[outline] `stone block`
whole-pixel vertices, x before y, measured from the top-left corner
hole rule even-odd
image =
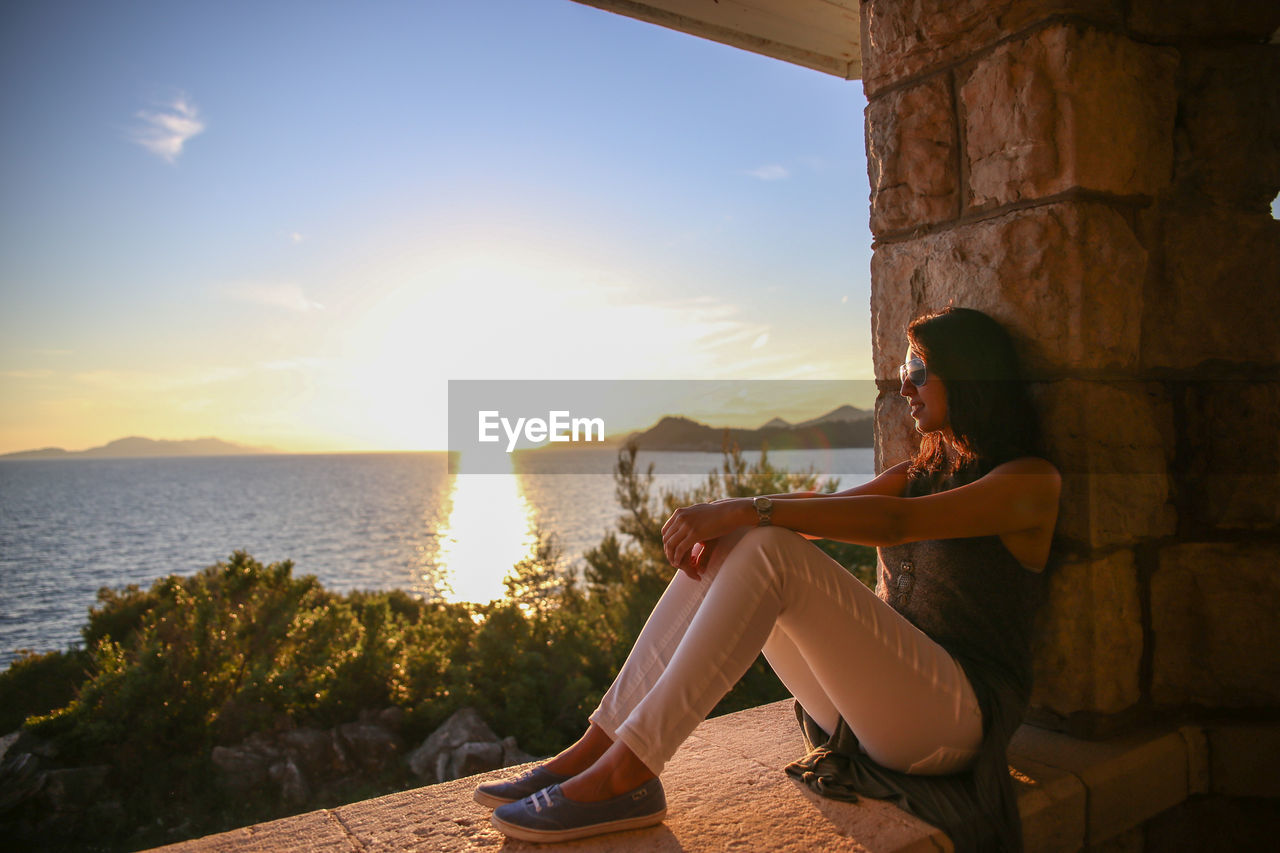
[[[882,234],[952,219],[957,216],[959,184],[956,122],[948,77],[942,76],[872,99],[867,108],[867,156],[871,190],[870,226],[873,234]]]
[[[158,848],[155,852],[180,853],[256,853],[263,851],[297,851],[301,853],[353,853],[358,850],[334,815],[327,810],[307,813]]]
[[[1079,779],[1073,774],[1041,763],[1025,756],[1011,754],[1009,758],[1010,772],[1014,779],[1022,822],[1025,849],[1039,853],[1074,853],[1084,847],[1087,792]]]
[[[1271,202],[1280,186],[1280,52],[1275,46],[1259,44],[1223,48],[1181,47],[1182,61],[1174,179],[1180,195],[1202,196],[1217,204],[1235,206],[1242,211],[1268,216]],[[1275,18],[1280,19],[1280,4],[1271,3]]]
[[[1280,811],[1275,802],[1263,799],[1210,796],[1195,798],[1154,818],[1145,826],[1147,851],[1175,853],[1182,851],[1228,851],[1240,853],[1275,849],[1280,832]]]
[[[767,767],[781,768],[805,755],[803,735],[794,715],[794,699],[786,699],[706,720],[697,727],[697,736],[734,754],[740,759],[759,763]]]
[[[1127,22],[1133,30],[1147,37],[1172,38],[1185,37],[1196,40],[1214,38],[1233,38],[1260,43],[1267,41],[1280,26],[1280,6],[1272,0],[1226,0],[1214,3],[1206,3],[1201,0],[1130,0]]]
[[[1023,725],[1016,733],[1009,747],[1011,755],[1028,756],[1039,762],[1074,774],[1087,789],[1087,845],[1093,845],[1116,837],[1158,814],[1184,801],[1188,795],[1186,743],[1177,732],[1160,733],[1142,732],[1101,742],[1087,742]]]
[[[1194,704],[1218,707],[1273,707],[1280,702],[1280,624],[1275,615],[1280,611],[1280,543],[1180,543],[1161,550],[1150,583],[1152,642],[1152,698],[1160,704]]]
[[[800,853],[816,850],[862,851],[875,850],[920,853],[954,849],[942,832],[885,801],[864,799],[856,803],[844,803],[822,798],[775,767],[740,759],[735,751],[702,738],[696,730],[663,774],[670,810],[664,829],[671,834],[675,850],[767,850]],[[715,768],[716,785],[707,785],[707,768]]]
[[[918,449],[920,437],[911,418],[908,403],[896,392],[882,391],[876,401],[875,457],[876,472],[880,472],[913,456]]]
[[[1171,183],[1177,54],[1169,49],[1140,45],[1124,37],[1068,24],[1038,31],[1023,40],[1006,43],[974,63],[960,78],[958,89],[968,173],[967,206],[975,210],[1051,196],[1076,187],[1124,196],[1154,195]]]
[[[1052,569],[1048,582],[1048,595],[1035,648],[1035,684],[1031,703],[1063,717],[1080,710],[1114,714],[1140,701],[1140,672],[1143,649],[1142,615],[1138,580],[1132,552],[1122,551],[1094,561],[1067,562]]]
[[[1089,853],[1145,853],[1146,849],[1145,840],[1145,831],[1143,826],[1135,826],[1117,835],[1102,841],[1096,842],[1088,847]]]
[[[1206,206],[1163,211],[1159,241],[1163,256],[1163,275],[1153,276],[1146,293],[1142,324],[1143,364],[1152,368],[1193,368],[1211,360],[1275,364],[1278,356],[1277,343],[1280,339],[1280,289],[1277,285],[1277,272],[1280,268],[1280,222],[1272,219],[1269,212],[1243,213],[1238,210]]]
[[[1140,355],[1143,285],[1147,275],[1148,255],[1124,217],[1104,204],[1070,201],[1021,210],[912,239],[878,244],[871,262],[874,370],[877,378],[895,377],[905,349],[905,321],[927,310],[937,310],[950,304],[982,310],[1005,323],[1022,345],[1029,370],[1056,373],[1105,368],[1131,369]]]
[[[1207,794],[1210,790],[1210,759],[1208,737],[1204,728],[1192,725],[1179,727],[1179,732],[1187,746],[1188,764],[1188,779],[1189,795]]]
[[[1119,24],[1120,18],[1119,4],[1104,0],[943,0],[865,0],[862,5],[862,48],[864,85],[871,96],[888,85],[959,61],[1006,37],[1056,15],[1067,14],[1079,16],[1104,24]]]
[[[1174,391],[1180,400],[1181,430],[1176,464],[1178,500],[1181,517],[1202,528],[1267,530],[1280,523],[1280,431],[1275,429],[1275,417],[1280,410],[1280,380],[1212,379],[1201,381],[1187,381]]]
[[[1239,797],[1257,797],[1280,798],[1280,774],[1276,769],[1280,764],[1280,724],[1247,724],[1210,726],[1207,731],[1209,741],[1211,789],[1213,793]]]
[[[1038,396],[1048,455],[1060,468],[1063,478],[1057,534],[1063,541],[1082,550],[1132,544],[1145,539],[1173,534],[1177,519],[1170,497],[1169,465],[1174,447],[1173,411],[1162,384],[1151,382],[1114,382],[1068,379],[1040,386]]]
[[[925,312],[925,295],[926,271],[924,266],[926,247],[919,239],[876,247],[872,262],[871,291],[871,325],[874,374],[882,394],[896,393],[900,388],[898,368],[902,363],[909,345],[906,334],[909,322]],[[918,266],[913,262],[918,259],[922,262]]]
[[[336,808],[332,812],[349,834],[352,849],[358,851],[426,850],[437,851],[460,851],[501,847],[504,838],[490,823],[491,810],[473,801],[474,788],[479,783],[519,773],[517,768],[457,780],[353,803]]]

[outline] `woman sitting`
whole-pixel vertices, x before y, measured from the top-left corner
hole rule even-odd
[[[663,527],[664,554],[677,571],[580,740],[544,764],[508,781],[480,785],[475,800],[496,807],[492,823],[511,837],[535,841],[562,841],[661,823],[667,808],[659,774],[680,745],[762,653],[799,703],[808,741],[824,745],[791,769],[824,793],[852,798],[854,790],[916,804],[925,818],[1006,848],[1021,846],[1003,754],[1031,694],[1030,634],[1058,512],[1060,474],[1040,454],[1038,426],[1009,335],[981,311],[952,308],[911,322],[899,381],[921,441],[918,453],[863,485],[829,495],[798,494],[724,500],[677,509]],[[879,547],[879,578],[874,594],[810,541],[821,537]]]

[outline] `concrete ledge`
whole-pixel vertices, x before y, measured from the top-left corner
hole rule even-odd
[[[929,853],[953,850],[950,840],[940,831],[885,802],[867,799],[851,804],[822,799],[780,771],[804,751],[790,699],[710,720],[699,727],[662,774],[671,810],[664,826],[561,845],[534,845],[507,839],[489,825],[489,811],[470,799],[477,782],[511,774],[509,769],[274,821],[161,848],[172,853],[210,853],[214,851],[458,851],[478,849],[608,851],[751,850],[802,851],[823,850],[880,853]],[[1247,788],[1251,796],[1268,796],[1255,788],[1256,775],[1274,767],[1280,751],[1280,730],[1274,727],[1166,730],[1138,733],[1103,743],[1085,742],[1025,725],[1015,736],[1010,752],[1028,853],[1066,853],[1113,838],[1186,799],[1189,794]]]
[[[1061,789],[1072,788],[1071,796],[1053,803],[1041,812],[1029,812],[1026,785],[1020,785],[1020,807],[1025,819],[1024,838],[1029,851],[1072,851],[1110,839],[1185,800],[1189,793],[1187,743],[1178,732],[1145,732],[1105,742],[1082,741],[1024,725],[1016,734],[1010,747],[1010,762],[1016,770],[1037,763],[1073,777],[1071,782],[1063,782]],[[1068,829],[1068,835],[1056,837],[1048,831],[1050,823]],[[1034,781],[1035,773],[1027,774]]]

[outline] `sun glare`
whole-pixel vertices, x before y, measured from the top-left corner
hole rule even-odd
[[[389,253],[397,260],[367,271],[367,287],[345,289],[354,296],[336,309],[351,319],[341,334],[344,427],[367,446],[399,450],[444,449],[447,445],[448,380],[567,380],[791,378],[838,375],[838,370],[802,348],[774,345],[783,340],[760,319],[747,317],[739,308],[708,295],[694,296],[653,286],[654,271],[601,268],[568,252],[496,244],[456,248],[448,256],[417,256],[406,262],[404,253]],[[642,428],[668,410],[662,410],[628,427]]]
[[[442,585],[449,589],[451,600],[485,603],[505,596],[504,580],[515,564],[534,553],[533,510],[522,492],[514,472],[502,474],[466,473],[466,460],[461,458],[461,471],[455,476],[452,491],[452,510],[442,536],[438,561]]]

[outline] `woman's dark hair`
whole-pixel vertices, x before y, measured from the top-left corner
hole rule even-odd
[[[945,383],[950,447],[942,431],[926,433],[908,471],[912,493],[932,492],[973,481],[1001,463],[1026,455],[1043,455],[1039,423],[1011,336],[1001,324],[978,310],[950,307],[911,321],[907,333],[912,349],[924,359],[930,376],[936,375]]]

